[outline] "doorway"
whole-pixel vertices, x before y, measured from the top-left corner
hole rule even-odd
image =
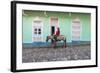
[[[58,18],[59,17],[51,17],[50,20],[51,31],[51,35],[55,34],[57,26],[58,27],[59,27]]]
[[[71,29],[72,33],[72,42],[76,41],[74,42],[80,42],[81,38],[82,26],[79,18],[75,18],[74,20],[73,18],[72,25],[72,31]]]
[[[41,25],[43,25],[42,21],[38,20],[35,20],[33,23],[33,24],[32,28],[33,26],[32,35],[33,42],[42,42],[43,36],[43,26]]]
[[[55,34],[55,26],[51,26],[51,35]]]

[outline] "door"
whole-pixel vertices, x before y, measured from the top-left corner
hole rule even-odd
[[[33,24],[33,29],[32,33],[33,35],[32,36],[33,42],[42,42],[43,35],[42,37],[43,33],[42,21],[34,21]]]
[[[51,26],[51,35],[55,34],[55,26]]]
[[[79,19],[77,18],[75,18],[72,22],[72,41],[80,41],[81,37],[81,32],[82,28],[81,30],[81,24]]]
[[[51,29],[51,35],[55,34],[57,26],[58,27],[59,27],[58,20],[58,18],[56,17],[51,17],[50,21]]]

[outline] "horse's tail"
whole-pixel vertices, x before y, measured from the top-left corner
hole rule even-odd
[[[66,38],[64,38],[65,48],[66,46]]]
[[[49,39],[47,35],[46,40],[47,43]]]

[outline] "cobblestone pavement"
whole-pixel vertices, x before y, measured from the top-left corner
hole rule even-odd
[[[73,60],[86,60],[91,59],[91,50],[90,45],[82,45],[84,46],[80,45],[81,46],[71,46],[73,47],[69,46],[65,48],[23,48],[22,55],[22,59],[23,63],[34,62],[41,62],[56,61],[63,61],[70,60],[68,61]]]

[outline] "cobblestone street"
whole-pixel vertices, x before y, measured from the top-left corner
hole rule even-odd
[[[36,62],[41,62],[56,61],[64,61],[69,60],[67,61],[76,60],[86,60],[91,59],[91,50],[90,45],[81,45],[77,46],[74,46],[70,47],[72,46],[68,46],[65,48],[59,48],[61,47],[57,48],[23,48],[22,53],[22,59],[23,63]]]

